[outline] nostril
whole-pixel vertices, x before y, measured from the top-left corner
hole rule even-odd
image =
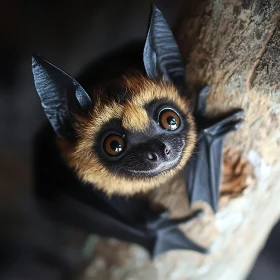
[[[147,158],[152,161],[157,161],[158,157],[157,156],[154,152],[147,152]]]
[[[164,151],[166,155],[170,155],[170,151],[171,153],[170,149],[166,148],[165,149]]]

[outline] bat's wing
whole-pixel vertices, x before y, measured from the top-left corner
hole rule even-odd
[[[136,243],[147,249],[151,257],[154,258],[171,250],[189,250],[196,251],[200,253],[207,253],[207,249],[200,246],[188,238],[178,227],[181,224],[187,223],[190,220],[200,215],[200,211],[191,216],[186,218],[175,220],[170,220],[162,215],[158,215],[153,222],[137,221],[130,223],[121,218],[116,215],[109,214],[104,211],[105,206],[111,208],[112,204],[104,204],[103,207],[98,209],[94,204],[96,198],[92,197],[93,205],[88,205],[64,193],[56,195],[55,199],[48,201],[45,208],[50,216],[59,221],[81,229],[85,231],[107,237],[113,237],[126,242]]]
[[[200,211],[191,216],[186,218],[175,220],[170,220],[164,215],[158,215],[153,222],[147,222],[135,221],[132,223],[127,222],[116,215],[108,214],[104,211],[104,208],[99,209],[94,206],[96,205],[88,205],[74,198],[69,196],[64,193],[56,196],[55,200],[50,203],[50,200],[47,205],[48,213],[54,218],[63,222],[82,229],[88,232],[108,237],[113,237],[126,242],[135,243],[142,246],[147,249],[151,257],[154,258],[171,250],[189,250],[196,251],[200,253],[207,253],[207,249],[200,246],[188,238],[178,227],[181,224],[185,223],[201,214]],[[104,207],[111,207],[111,204],[104,204]],[[94,203],[94,196],[92,202]]]
[[[154,246],[155,238],[153,235],[148,235],[143,226],[137,226],[134,224],[128,222],[117,215],[109,214],[104,210],[107,206],[109,209],[112,205],[104,203],[103,207],[95,206],[95,202],[98,198],[92,195],[92,205],[89,205],[65,193],[57,193],[55,199],[48,200],[45,208],[50,216],[54,219],[64,223],[81,229],[84,231],[107,237],[113,237],[126,242],[136,243],[144,247],[150,252]]]
[[[149,230],[155,233],[155,240],[153,248],[150,253],[153,258],[159,255],[167,252],[171,250],[190,250],[195,251],[201,253],[207,253],[207,249],[197,244],[190,239],[179,229],[179,225],[182,225],[199,216],[202,214],[202,211],[196,211],[193,215],[183,218],[170,220],[168,217],[168,212],[164,212],[164,213],[157,217],[157,219],[147,224]]]
[[[206,97],[210,89],[209,87],[205,87],[200,93],[199,96],[197,109],[195,117],[196,119],[198,130],[198,140],[196,149],[196,153],[192,159],[190,160],[185,169],[185,173],[189,198],[191,203],[200,200],[207,202],[212,208],[214,212],[216,212],[219,198],[219,189],[221,176],[222,154],[224,139],[225,135],[231,131],[238,129],[244,121],[239,118],[243,115],[243,110],[238,110],[224,117],[220,118],[210,119],[205,117],[204,113],[206,105]]]

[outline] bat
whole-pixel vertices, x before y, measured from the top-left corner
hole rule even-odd
[[[32,68],[35,87],[49,123],[39,134],[35,142],[35,159],[36,191],[42,203],[52,217],[96,234],[114,237],[124,241],[136,243],[146,248],[153,258],[170,250],[181,249],[207,253],[207,249],[196,244],[181,232],[178,226],[202,214],[202,211],[196,211],[190,216],[180,219],[170,219],[167,211],[159,213],[151,210],[146,201],[139,198],[136,194],[145,193],[170,179],[183,169],[186,177],[186,186],[191,202],[202,200],[210,204],[215,212],[217,208],[220,181],[223,138],[226,133],[239,127],[242,123],[240,110],[225,117],[210,120],[204,116],[208,86],[199,93],[196,110],[192,112],[186,91],[183,64],[179,49],[172,32],[160,10],[153,4],[151,20],[144,48],[142,64],[137,70],[132,65],[128,72],[123,69],[116,75],[108,75],[101,81],[90,75],[81,83],[37,54],[32,57]],[[189,161],[196,147],[195,160]]]

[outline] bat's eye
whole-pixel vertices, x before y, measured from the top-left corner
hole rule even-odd
[[[164,129],[169,130],[176,130],[180,125],[180,119],[178,115],[174,111],[169,109],[164,109],[166,110],[162,110],[160,114],[159,119],[160,124]]]
[[[106,153],[110,156],[116,156],[122,153],[124,149],[124,145],[125,145],[123,138],[117,135],[110,135],[105,139],[104,144],[104,149]]]

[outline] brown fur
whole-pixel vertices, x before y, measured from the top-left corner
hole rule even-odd
[[[109,195],[115,193],[127,195],[131,195],[140,192],[144,192],[163,183],[169,179],[181,169],[189,158],[194,148],[196,139],[195,127],[193,118],[189,111],[188,105],[186,101],[180,97],[174,86],[170,84],[166,84],[162,81],[153,81],[142,76],[135,77],[125,77],[123,82],[127,90],[127,101],[121,104],[108,100],[104,102],[97,96],[93,110],[89,117],[77,117],[75,127],[78,139],[75,145],[66,142],[60,141],[59,146],[70,167],[74,168],[77,174],[81,180],[92,183],[98,188],[103,190]],[[141,179],[127,179],[116,174],[111,174],[94,153],[93,149],[94,143],[94,135],[100,130],[102,126],[113,118],[117,118],[121,120],[124,127],[129,130],[134,131],[144,130],[149,124],[148,116],[144,108],[145,104],[149,103],[154,100],[163,98],[169,99],[174,102],[187,116],[187,121],[189,128],[187,137],[188,145],[184,148],[182,159],[176,168],[162,173],[152,178]]]

